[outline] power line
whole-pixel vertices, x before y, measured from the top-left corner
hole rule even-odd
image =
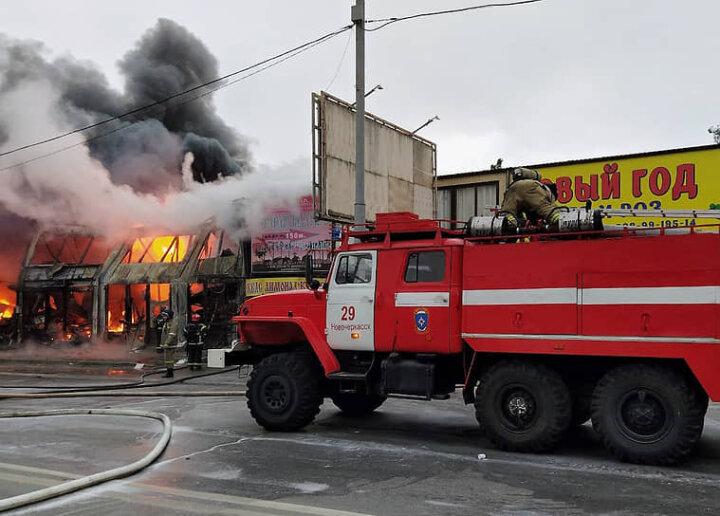
[[[349,47],[350,42],[352,38],[352,32],[348,37],[345,47],[337,67],[334,75],[328,84],[323,91],[329,91],[329,89],[335,81],[340,71],[342,65],[345,59],[347,51]]]
[[[231,81],[223,83],[200,93],[194,97],[183,99],[171,105],[174,106],[180,106],[194,101],[211,94],[217,91],[242,81],[280,64],[330,39],[330,37],[315,40],[305,45],[296,48],[288,52],[283,53],[283,57],[272,62],[268,63],[269,60],[265,60],[266,65],[252,72]],[[79,146],[95,141],[131,127],[134,124],[127,124],[97,135],[84,139],[81,141],[29,159],[6,167],[0,168],[0,172],[6,171],[15,168],[49,157]],[[176,94],[173,99],[167,98],[166,102],[181,96]],[[336,36],[344,31],[339,31],[332,36]],[[156,105],[145,108],[149,110],[156,106]],[[257,66],[257,64],[246,69],[250,69]],[[67,134],[73,134],[79,131],[75,131]],[[119,120],[120,117],[114,118]]]
[[[322,36],[249,66],[154,102],[80,128],[49,138],[25,145],[0,153],[2,157],[43,144],[52,142],[115,121],[146,111],[212,85],[220,83],[217,87],[209,89],[192,98],[179,102],[174,105],[183,105],[203,97],[221,89],[237,83],[285,61],[338,35],[353,28],[353,25],[347,25]],[[366,23],[385,23],[372,29],[364,29],[368,32],[376,31],[398,22],[424,17],[463,12],[494,7],[505,7],[536,3],[544,0],[522,0],[513,2],[487,4],[455,9],[422,13],[401,17],[396,17],[373,20],[366,20]],[[99,139],[122,130],[133,125],[129,124],[89,138],[82,141],[56,150],[0,169],[0,172],[21,166],[63,152],[67,150]],[[229,82],[222,82],[255,68],[259,68],[251,73]],[[331,83],[335,80],[346,53],[350,39],[348,39],[341,61]]]
[[[371,32],[379,30],[397,22],[404,21],[417,18],[448,14],[495,7],[504,7],[515,6],[539,2],[544,0],[523,0],[512,2],[487,4],[455,9],[422,13],[401,17],[396,17],[373,20],[366,20],[365,23],[376,23],[387,22],[379,26],[371,29],[365,28],[366,32]]]
[[[248,71],[274,61],[282,62],[287,59],[280,59],[287,56],[291,57],[328,40],[348,30],[352,29],[353,25],[348,25],[327,34],[244,68],[172,95],[165,98],[112,117],[107,118],[92,124],[49,138],[22,146],[0,153],[0,158],[23,150],[54,141],[118,120],[137,114],[193,92],[221,82]],[[211,90],[215,91],[238,81],[233,81]],[[191,99],[195,100],[207,94],[207,93]],[[21,163],[8,168],[25,164]],[[256,75],[254,73],[247,76]],[[75,147],[73,145],[66,148]]]

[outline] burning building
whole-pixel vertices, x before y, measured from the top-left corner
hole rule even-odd
[[[15,293],[9,287],[9,282],[3,280],[0,284],[0,347],[7,345],[16,338],[16,326],[13,322],[14,309],[15,305]]]
[[[104,265],[112,251],[112,246],[106,239],[94,236],[79,228],[75,229],[39,231],[29,245],[15,289],[17,293],[17,341],[30,338],[39,342],[65,341],[80,342],[97,335],[97,327],[93,327],[93,315],[98,308],[97,282]]]
[[[227,232],[209,224],[205,224],[183,235],[137,236],[113,243],[105,237],[93,235],[79,228],[45,230],[38,232],[29,247],[16,285],[17,295],[16,323],[18,341],[29,339],[40,343],[60,341],[77,344],[90,340],[122,341],[129,351],[157,345],[153,322],[163,305],[177,313],[180,332],[189,319],[191,313],[198,313],[210,328],[208,341],[211,345],[226,346],[235,334],[229,320],[236,313],[243,296],[245,279],[249,274],[249,263],[246,259],[249,246],[233,239]]]
[[[224,346],[234,333],[229,321],[245,294],[251,272],[251,236],[259,230],[266,206],[293,202],[307,191],[305,181],[295,172],[308,166],[288,164],[274,169],[253,166],[246,139],[220,118],[208,90],[196,87],[219,77],[217,61],[204,44],[184,27],[161,18],[118,63],[125,82],[123,91],[113,90],[102,73],[93,65],[65,56],[50,61],[42,44],[15,40],[0,34],[0,165],[4,181],[0,193],[0,342],[123,342],[128,350],[154,347],[154,317],[163,305],[177,313],[180,331],[193,311],[199,313],[211,329],[206,342]],[[285,275],[287,268],[268,270],[276,265],[287,265],[284,258],[263,273]],[[267,245],[261,261],[269,260],[277,248]],[[302,255],[288,257],[294,267]],[[86,140],[67,145],[80,134]],[[177,93],[192,90],[192,99]],[[47,134],[59,136],[42,141]]]
[[[244,265],[241,249],[218,226],[241,231],[232,215],[232,200],[252,192],[239,181],[220,184],[250,172],[250,157],[245,140],[218,116],[211,96],[166,103],[164,99],[218,77],[218,62],[199,38],[171,20],[160,19],[117,64],[125,80],[124,91],[113,90],[97,66],[65,56],[49,60],[49,51],[38,42],[17,40],[0,33],[0,166],[3,170],[3,187],[0,191],[0,344],[30,339],[40,342],[79,342],[89,339],[125,339],[129,346],[143,345],[151,334],[149,327],[153,313],[163,304],[184,312],[193,307],[217,321],[219,312],[232,306]],[[42,139],[44,134],[71,134],[85,126],[97,126],[81,133],[87,140],[81,146],[58,142],[63,152],[53,152],[53,143],[37,148],[27,143]],[[127,229],[138,224],[148,229],[146,234],[128,235]],[[213,228],[201,222],[215,218],[223,221]],[[152,104],[154,109],[137,109]]]

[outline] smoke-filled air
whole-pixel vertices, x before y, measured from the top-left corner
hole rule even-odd
[[[194,99],[202,90],[72,136],[1,157],[0,174],[0,245],[15,248],[33,226],[80,225],[104,235],[122,235],[128,229],[143,226],[149,231],[181,231],[213,218],[222,226],[237,233],[251,229],[263,217],[260,208],[265,199],[294,198],[307,190],[306,175],[292,172],[305,164],[296,162],[272,171],[253,165],[246,138],[219,117],[210,94]],[[0,34],[0,153],[132,111],[217,78],[219,65],[206,46],[184,27],[162,18],[117,63],[125,81],[123,91],[114,91],[101,71],[90,63],[67,56],[53,57],[41,42],[13,40]],[[60,150],[49,157],[29,160]]]

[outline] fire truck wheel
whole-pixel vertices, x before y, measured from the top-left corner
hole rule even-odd
[[[617,367],[604,375],[599,382],[593,395],[592,410],[593,425],[608,450],[621,460],[640,464],[669,465],[676,464],[689,455],[702,433],[707,396],[689,381],[684,375],[669,367],[656,364],[630,364]]]
[[[342,412],[345,416],[355,417],[369,415],[384,403],[387,397],[376,394],[352,393],[337,393],[332,396],[332,401]]]
[[[314,356],[303,353],[278,353],[267,357],[255,365],[249,379],[246,396],[251,414],[258,424],[271,431],[292,431],[300,429],[310,423],[318,413],[323,399],[321,388],[322,371]]]
[[[476,416],[481,428],[492,442],[500,448],[512,451],[539,452],[553,448],[559,442],[569,425],[572,413],[570,396],[567,386],[558,373],[542,365],[523,361],[502,361],[494,365],[482,376],[476,391]]]

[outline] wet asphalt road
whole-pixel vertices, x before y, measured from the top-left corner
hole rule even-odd
[[[15,514],[52,515],[186,515],[196,514],[259,515],[332,515],[353,514],[404,515],[553,514],[720,514],[720,404],[710,404],[702,441],[692,459],[679,468],[659,468],[622,464],[607,455],[588,424],[571,434],[555,454],[529,455],[497,451],[478,432],[471,407],[464,406],[458,395],[447,401],[388,400],[374,416],[358,420],[344,417],[327,401],[315,423],[298,433],[268,433],[253,423],[242,397],[153,397],[149,396],[26,400],[3,399],[0,411],[70,408],[122,408],[162,412],[170,417],[174,426],[171,442],[159,460],[138,474],[11,512]],[[136,461],[151,450],[163,431],[160,422],[133,417],[95,415],[0,419],[0,497],[9,497]],[[104,382],[119,383],[130,378],[80,375],[23,375],[0,373],[0,385],[75,385]],[[243,380],[234,372],[158,388],[167,391],[243,390]]]

